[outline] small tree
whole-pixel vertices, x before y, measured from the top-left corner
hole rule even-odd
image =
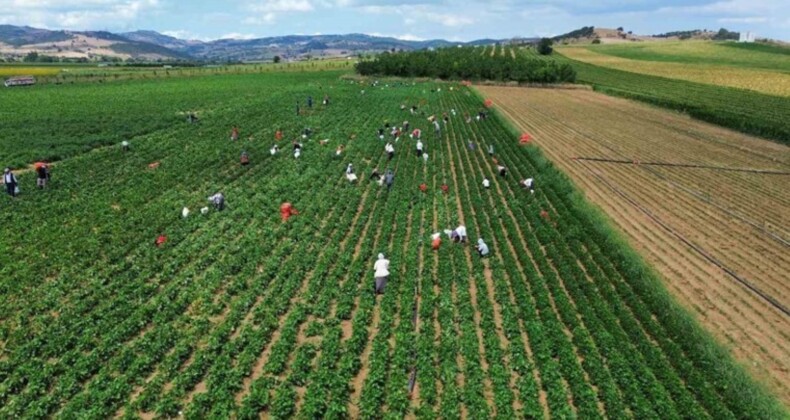
[[[273,58],[273,62],[276,63],[280,63],[281,61],[281,57],[279,55],[275,55]]]
[[[544,55],[548,55],[552,54],[553,50],[552,47],[553,41],[549,38],[542,38],[539,43],[537,49],[539,54]]]
[[[592,44],[600,44],[601,42],[600,38],[596,38],[592,40]]]

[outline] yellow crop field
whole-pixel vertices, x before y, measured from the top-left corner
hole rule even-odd
[[[722,65],[712,65],[692,63],[663,62],[657,61],[635,60],[599,53],[585,47],[569,47],[558,49],[562,54],[572,59],[600,66],[631,72],[722,86],[746,89],[768,94],[786,97],[790,97],[790,75],[777,71],[744,68]]]
[[[56,67],[44,66],[0,66],[0,77],[27,76],[52,76],[57,75],[60,71],[60,69]]]

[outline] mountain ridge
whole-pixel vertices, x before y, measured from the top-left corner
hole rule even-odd
[[[511,41],[507,39],[484,39],[467,42],[454,42],[441,39],[423,40],[405,40],[397,38],[356,33],[320,35],[290,35],[263,37],[251,39],[236,39],[230,38],[207,41],[182,39],[151,30],[139,30],[126,32],[51,30],[24,26],[0,25],[0,56],[13,59],[21,59],[32,53],[49,57],[100,60],[107,59],[214,61],[256,61],[271,60],[275,55],[285,60],[296,60],[314,57],[340,57],[396,50],[414,50],[462,45],[480,45]]]

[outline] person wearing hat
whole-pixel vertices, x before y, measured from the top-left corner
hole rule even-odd
[[[249,156],[246,151],[242,151],[240,159],[241,165],[247,165],[251,162],[249,160]]]
[[[18,190],[18,181],[14,174],[12,173],[10,168],[4,168],[4,174],[3,181],[6,187],[7,192],[11,197],[16,197]]]
[[[374,293],[374,297],[378,294],[383,294],[386,286],[389,275],[390,274],[388,270],[390,261],[386,259],[383,253],[379,253],[378,258],[374,266],[374,278],[375,282]]]
[[[217,211],[221,211],[224,210],[225,204],[225,199],[224,195],[220,192],[219,192],[209,197],[208,196],[208,201],[210,201],[214,206]]]
[[[50,177],[49,169],[46,163],[42,162],[38,162],[35,167],[35,169],[37,176],[37,187],[40,189],[44,189]]]

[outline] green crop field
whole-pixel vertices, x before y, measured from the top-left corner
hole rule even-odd
[[[670,298],[657,277],[611,230],[536,147],[519,145],[517,134],[494,112],[491,119],[465,121],[464,114],[478,114],[484,101],[469,88],[447,83],[358,82],[340,79],[341,73],[328,71],[230,75],[44,86],[0,92],[0,157],[19,167],[41,157],[57,158],[47,190],[35,190],[34,172],[19,173],[22,193],[16,199],[0,196],[0,418],[259,418],[402,418],[645,418],[786,419],[786,410],[763,390]],[[423,131],[428,161],[415,157],[415,141],[404,135],[395,143],[396,156],[389,162],[377,129],[406,120]],[[391,278],[384,296],[373,297],[373,264],[381,251],[391,260]],[[470,245],[446,243],[432,252],[430,234],[462,224],[468,228]],[[391,191],[367,179],[373,167],[396,171]],[[226,194],[227,209],[202,215],[199,210],[217,190]],[[437,137],[426,117],[447,112],[450,120]],[[510,168],[507,177],[499,177],[485,146],[494,144],[496,159]],[[282,202],[292,202],[299,214],[282,223],[278,210]],[[472,245],[482,237],[491,248],[490,258],[480,259]],[[285,133],[279,155],[269,155],[278,127]],[[343,175],[347,164],[353,163],[360,180],[351,185]],[[524,192],[516,182],[534,176],[536,193]],[[290,154],[293,139],[305,143],[299,160]],[[186,124],[183,112],[197,111],[200,123]],[[238,164],[242,150],[252,157],[249,167]],[[239,126],[240,140],[229,141],[231,126]],[[132,151],[124,153],[117,142],[129,139]],[[169,238],[161,247],[153,245],[159,234]],[[492,179],[491,189],[482,188],[483,176]],[[320,103],[325,93],[332,99],[328,107]],[[305,110],[308,94],[317,104]],[[302,115],[296,116],[296,101],[302,101]],[[334,157],[337,146],[344,145],[342,157]],[[765,118],[781,118],[781,109]],[[193,211],[182,219],[183,206]]]
[[[592,85],[594,89],[610,94],[641,101],[687,113],[698,119],[787,144],[790,140],[790,97],[771,95],[749,90],[683,80],[679,78],[663,77],[622,70],[571,59],[558,54],[557,60],[571,62],[577,73],[577,82]],[[564,53],[581,48],[574,47],[560,50]],[[651,62],[640,62],[640,66],[651,67]],[[786,82],[783,86],[790,87]]]

